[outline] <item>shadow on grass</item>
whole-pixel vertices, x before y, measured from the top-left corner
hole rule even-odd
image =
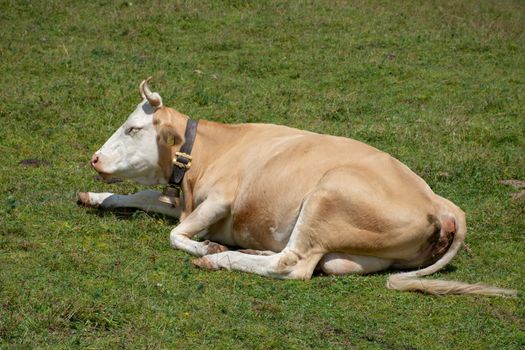
[[[361,276],[387,276],[398,273],[417,271],[417,270],[425,268],[427,266],[420,266],[422,267],[417,267],[410,269],[401,269],[391,268],[384,270],[363,275]],[[457,267],[453,265],[448,265],[439,271],[439,273],[446,274],[452,273],[456,271]],[[313,276],[331,276],[321,271],[318,266],[315,271]]]
[[[120,220],[131,220],[135,219],[140,215],[146,215],[152,218],[162,220],[171,225],[177,225],[179,222],[179,220],[170,216],[158,213],[148,212],[140,209],[134,208],[117,208],[113,209],[103,208],[96,208],[84,207],[84,208],[88,214],[97,216],[102,218],[104,217],[111,216],[115,217]],[[79,207],[83,207],[81,204],[78,204]]]

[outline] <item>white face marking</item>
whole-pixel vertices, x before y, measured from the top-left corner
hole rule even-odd
[[[162,170],[159,165],[159,151],[157,143],[157,133],[153,123],[153,118],[154,110],[146,100],[143,100],[125,122],[106,142],[96,153],[99,158],[99,164],[97,170],[104,174],[128,178],[142,184],[151,185],[166,183]]]

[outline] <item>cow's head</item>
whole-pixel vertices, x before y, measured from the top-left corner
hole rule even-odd
[[[171,165],[171,156],[169,148],[162,140],[166,141],[166,135],[159,135],[166,132],[158,118],[164,109],[161,97],[158,93],[152,92],[148,86],[149,78],[141,82],[139,89],[142,100],[124,123],[91,158],[91,165],[103,178],[108,179],[112,177],[125,177],[145,185],[166,184],[170,173],[166,168],[166,158]]]

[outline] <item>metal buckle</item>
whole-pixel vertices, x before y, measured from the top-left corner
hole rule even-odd
[[[192,156],[183,152],[175,152],[176,157],[173,160],[173,165],[177,166],[180,168],[185,168],[186,170],[190,168],[192,163]],[[189,162],[186,164],[182,163],[177,161],[177,157],[181,157],[186,159]]]

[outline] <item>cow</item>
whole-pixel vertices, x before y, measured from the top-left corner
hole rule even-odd
[[[464,212],[452,202],[434,193],[425,181],[392,156],[364,143],[348,138],[320,134],[272,124],[224,124],[203,120],[197,122],[174,109],[164,106],[161,96],[149,88],[150,77],[139,84],[141,101],[125,122],[92,157],[91,164],[102,178],[124,177],[146,185],[167,185],[165,193],[148,190],[129,195],[106,193],[78,192],[78,202],[87,206],[105,208],[130,207],[177,217],[180,223],[170,232],[171,246],[198,257],[192,262],[200,268],[237,270],[280,279],[309,279],[316,270],[333,275],[368,274],[391,269],[406,270],[389,275],[386,286],[391,289],[439,294],[473,294],[515,296],[517,291],[483,285],[441,280],[427,280],[419,278],[434,273],[446,266],[454,257],[464,242],[467,228]]]

